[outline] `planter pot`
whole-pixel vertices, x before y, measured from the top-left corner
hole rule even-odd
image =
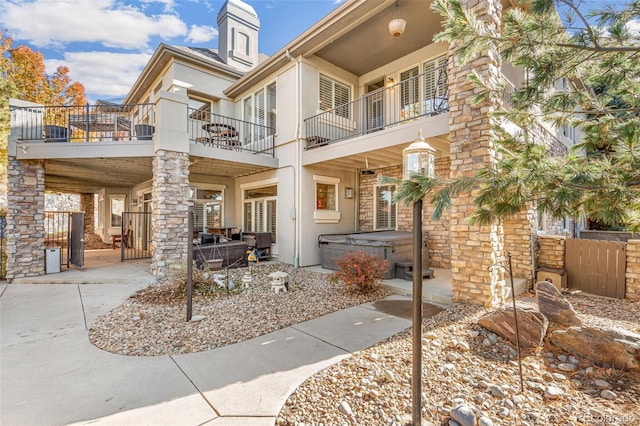
[[[134,126],[137,139],[140,140],[152,140],[152,136],[155,130],[155,127],[151,125],[143,124],[138,124]]]
[[[222,269],[223,259],[210,259],[212,260],[207,260],[207,265],[209,269],[209,270],[214,271],[220,270]]]
[[[44,125],[44,132],[45,142],[68,142],[67,134],[68,130],[66,127],[54,125]]]

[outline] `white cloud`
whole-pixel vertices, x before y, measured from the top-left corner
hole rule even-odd
[[[640,20],[638,19],[633,19],[635,20],[630,20],[627,24],[627,28],[629,32],[630,32],[632,36],[636,37],[640,36]]]
[[[163,14],[148,16],[140,9],[114,0],[35,0],[31,1],[9,0],[0,5],[0,19],[5,27],[9,28],[14,39],[27,41],[36,47],[61,46],[71,42],[95,42],[110,48],[139,49],[147,48],[151,37],[157,36],[166,39],[178,36],[184,36],[187,32],[187,26],[178,16],[171,14]],[[173,3],[169,0],[164,0],[165,4]]]
[[[150,4],[157,3],[164,4],[164,11],[167,12],[171,12],[174,10],[175,6],[175,1],[171,0],[141,0],[142,5],[143,4]]]
[[[69,67],[69,74],[72,80],[82,83],[85,87],[86,93],[98,98],[107,99],[111,98],[122,97],[127,94],[151,56],[149,53],[139,53],[133,54],[93,51],[95,52],[67,52],[62,60],[45,60],[46,69],[48,74],[52,74],[58,66],[63,65]]]
[[[207,42],[214,39],[218,37],[218,30],[214,27],[203,25],[192,25],[187,38],[188,41],[196,43],[202,43]]]

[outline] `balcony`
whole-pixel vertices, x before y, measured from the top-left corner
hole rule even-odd
[[[274,157],[274,143],[275,135],[272,127],[228,117],[197,109],[189,109],[188,110],[188,129],[189,139],[197,144],[202,144],[209,147],[242,152],[259,153]]]
[[[13,132],[17,132],[17,140],[24,142],[69,142],[76,143],[87,142],[151,140],[155,129],[154,118],[154,104],[146,104],[117,105],[113,104],[97,104],[82,106],[42,106],[12,107]]]
[[[358,99],[305,119],[307,150],[390,128],[425,117],[438,115],[448,111],[448,84],[445,64],[428,71],[387,87],[368,93]]]

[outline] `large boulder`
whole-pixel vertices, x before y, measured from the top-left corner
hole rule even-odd
[[[550,340],[552,344],[570,353],[584,357],[600,365],[631,370],[640,370],[640,334],[617,328],[600,328],[583,326],[579,327],[574,326],[564,330],[556,330],[550,334]]]
[[[539,311],[549,320],[553,322],[565,325],[572,325],[577,326],[582,325],[582,321],[578,317],[571,304],[552,283],[545,281],[541,281],[536,284],[536,294]]]
[[[549,323],[546,317],[539,312],[535,306],[527,304],[517,303],[516,308],[518,321],[519,341],[521,347],[526,348],[536,348],[542,345],[547,329]],[[514,319],[513,306],[503,307],[495,311],[486,314],[479,320],[479,324],[483,327],[510,341],[515,345],[516,341],[515,332],[515,321]]]

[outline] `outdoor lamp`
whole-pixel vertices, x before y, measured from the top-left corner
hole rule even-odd
[[[403,150],[403,177],[405,180],[409,179],[412,173],[419,173],[431,177],[434,175],[435,171],[434,160],[435,162],[435,149],[424,140],[420,130],[419,137],[413,143]]]
[[[388,24],[388,29],[390,34],[395,37],[401,36],[404,32],[406,27],[406,20],[399,18],[398,14],[399,8],[399,0],[396,0],[395,7],[395,18],[391,20]]]

